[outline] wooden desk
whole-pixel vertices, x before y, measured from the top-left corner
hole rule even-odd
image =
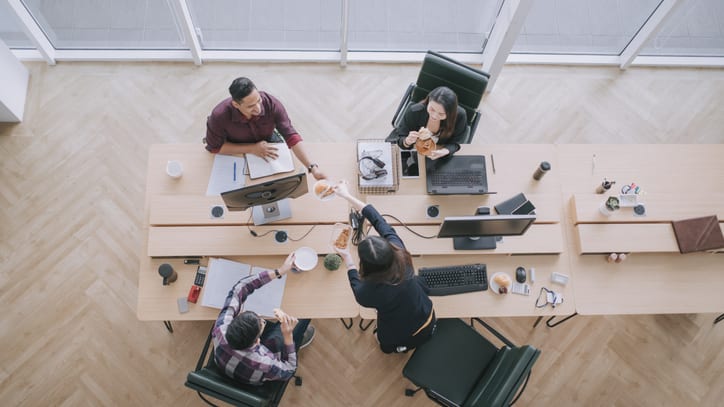
[[[536,271],[536,282],[531,285],[531,296],[523,296],[514,294],[500,295],[492,292],[491,290],[447,296],[439,296],[431,297],[438,318],[463,317],[461,318],[488,316],[500,317],[570,315],[576,311],[576,306],[573,286],[570,282],[565,286],[550,283],[550,276],[553,271],[568,273],[568,257],[562,255],[512,256],[466,254],[455,254],[451,255],[419,256],[413,258],[413,262],[417,268],[424,266],[436,266],[482,262],[486,264],[489,280],[497,271],[505,272],[513,278],[517,267],[522,266],[528,269],[533,266]],[[550,307],[536,308],[535,303],[542,286],[563,294],[564,302],[555,308]],[[376,319],[376,311],[373,309],[361,307],[360,316],[366,319]]]
[[[724,144],[712,145],[561,145],[557,147],[562,175],[563,198],[571,204],[566,205],[568,249],[571,253],[607,253],[600,254],[571,255],[571,269],[578,270],[573,283],[578,313],[592,315],[619,314],[723,312],[724,298],[720,293],[724,284],[723,255],[704,253],[679,254],[670,220],[724,213]],[[647,213],[645,217],[636,217],[624,207],[608,219],[596,212],[607,195],[618,194],[621,186],[632,182],[640,186]],[[617,181],[611,194],[597,195],[593,192],[604,178]],[[606,259],[608,252],[634,252],[622,263],[608,263]]]
[[[251,227],[261,234],[274,228],[286,230],[292,238],[299,238],[310,229],[311,224],[327,223],[317,227],[301,242],[275,243],[273,233],[257,238],[252,237],[247,227],[248,211],[227,213],[222,220],[210,219],[209,211],[212,205],[222,203],[219,196],[209,197],[205,196],[214,156],[208,153],[201,144],[176,144],[172,145],[152,145],[149,155],[141,261],[139,275],[139,291],[137,315],[140,320],[211,320],[217,318],[219,310],[190,303],[189,313],[178,314],[176,299],[187,295],[195,275],[196,266],[183,265],[183,256],[222,256],[251,264],[273,268],[278,266],[290,252],[301,246],[313,246],[321,254],[331,252],[332,224],[337,221],[348,221],[347,205],[338,201],[322,202],[310,194],[292,201],[292,218],[269,226]],[[329,272],[323,268],[321,262],[315,270],[288,276],[282,307],[288,312],[298,317],[308,318],[353,317],[358,315],[359,307],[354,299],[345,272]],[[337,145],[306,143],[308,151],[315,151],[315,160],[328,175],[354,180],[355,167],[347,164],[354,161],[355,151],[351,143],[347,152]],[[157,271],[161,263],[170,263],[178,273],[178,280],[168,286],[163,286]],[[180,160],[185,168],[181,179],[172,179],[165,174],[167,160]],[[313,178],[308,177],[310,191],[314,182]],[[247,179],[247,186],[254,182]]]

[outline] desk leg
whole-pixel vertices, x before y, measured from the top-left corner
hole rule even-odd
[[[543,316],[539,316],[536,320],[533,326],[533,328],[537,327],[537,326],[543,318]]]
[[[369,323],[365,326],[363,326],[364,319],[361,319],[358,325],[359,327],[362,331],[366,331],[372,324],[374,321],[375,320],[370,320]]]
[[[563,323],[564,322],[578,315],[576,311],[574,313],[568,316],[557,322],[553,323],[551,323],[556,317],[557,316],[553,316],[549,318],[546,322],[547,326],[552,328]]]
[[[353,325],[353,319],[351,318],[349,318],[349,323],[347,323],[347,322],[344,318],[340,318],[340,320],[347,330],[351,329]]]
[[[173,328],[171,322],[172,321],[168,321],[164,320],[163,323],[167,330],[171,333],[173,333]]]
[[[724,320],[724,314],[719,315],[716,319],[715,317],[714,324],[715,324],[723,320]]]

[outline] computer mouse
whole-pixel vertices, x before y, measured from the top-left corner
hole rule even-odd
[[[526,281],[526,271],[524,267],[517,267],[515,275],[516,277],[516,281],[519,283],[525,283]]]
[[[427,214],[430,218],[434,218],[438,217],[439,213],[439,207],[436,205],[432,205],[427,207]]]

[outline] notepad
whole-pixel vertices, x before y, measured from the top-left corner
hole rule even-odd
[[[269,143],[276,147],[278,156],[276,159],[266,161],[262,158],[253,154],[246,154],[247,161],[248,165],[249,175],[251,179],[255,179],[275,174],[287,172],[294,170],[294,165],[289,147],[284,143]]]
[[[218,195],[223,192],[240,188],[245,185],[245,177],[243,173],[245,162],[243,157],[229,155],[215,154],[214,160],[207,188],[206,195],[209,196]]]
[[[208,269],[202,298],[201,305],[219,309],[223,307],[230,290],[241,279],[250,279],[260,273],[269,270],[265,268],[219,258],[210,258],[208,265]],[[253,311],[264,317],[274,317],[273,310],[281,306],[286,280],[286,275],[279,279],[274,279],[249,295],[243,305],[243,310]]]

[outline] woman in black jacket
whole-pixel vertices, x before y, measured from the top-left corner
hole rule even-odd
[[[368,220],[380,236],[370,236],[361,241],[358,246],[360,265],[358,270],[348,248],[343,249],[335,248],[347,264],[349,281],[356,299],[360,305],[377,309],[377,338],[384,353],[400,352],[414,348],[428,340],[433,333],[436,321],[431,301],[428,296],[428,289],[415,274],[410,254],[395,231],[382,217],[373,206],[367,205],[350,194],[346,182],[342,181],[335,186],[336,194],[345,199]]]
[[[467,130],[467,119],[465,110],[458,105],[457,96],[451,89],[442,86],[432,90],[425,99],[418,103],[411,105],[406,111],[399,125],[395,130],[397,137],[397,144],[404,149],[414,148],[416,142],[420,135],[420,131],[423,127],[430,131],[437,145],[437,150],[431,151],[430,159],[437,159],[447,155],[452,155],[460,149],[460,144],[464,141]]]

